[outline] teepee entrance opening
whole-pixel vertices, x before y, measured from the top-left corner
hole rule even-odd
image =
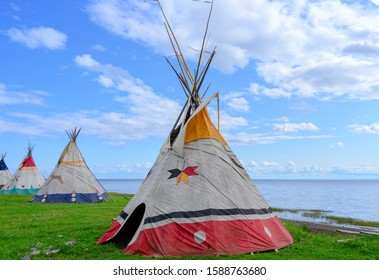
[[[145,213],[146,207],[145,203],[142,203],[137,206],[118,233],[115,238],[116,243],[125,247],[129,244],[135,235],[135,234],[138,230],[142,222]]]

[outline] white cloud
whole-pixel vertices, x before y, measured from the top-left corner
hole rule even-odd
[[[247,170],[253,173],[253,176],[270,176],[270,175],[287,177],[292,178],[298,178],[310,176],[312,177],[323,174],[327,174],[333,170],[327,168],[323,168],[317,165],[313,164],[307,164],[299,165],[292,161],[289,161],[285,163],[277,162],[265,161],[257,162],[253,161],[248,164],[245,167]]]
[[[68,38],[65,34],[52,28],[48,27],[40,26],[42,27],[30,28],[26,28],[22,29],[12,28],[7,31],[7,33],[11,40],[22,44],[32,49],[45,48],[53,50],[60,49],[64,49]]]
[[[337,147],[341,149],[345,148],[344,147],[344,143],[338,141],[336,144]]]
[[[289,122],[289,118],[286,116],[282,116],[282,117],[275,119],[275,121],[282,122]]]
[[[223,72],[228,73],[232,73],[239,69],[242,69],[248,65],[249,61],[247,54],[247,50],[236,45],[224,44],[217,44],[217,55],[214,61],[213,65],[220,69]],[[219,59],[220,56],[223,59]]]
[[[105,29],[115,34],[127,39],[138,40],[152,46],[161,44],[166,38],[161,34],[165,34],[165,30],[161,20],[160,13],[156,4],[149,1],[136,1],[108,0],[98,0],[92,1],[87,5],[86,10],[92,21]]]
[[[128,133],[129,135],[121,138],[130,139],[139,139],[151,135],[162,136],[168,133],[168,128],[172,126],[174,121],[178,115],[181,107],[178,102],[156,94],[151,87],[147,85],[140,79],[133,77],[124,69],[108,64],[102,64],[93,58],[88,54],[74,57],[77,65],[99,75],[96,80],[100,85],[113,90],[115,95],[114,101],[127,105],[129,113],[118,113],[114,112],[106,114],[107,121],[114,124],[117,129],[119,123],[126,127],[119,129],[124,132],[129,130],[133,133]]]
[[[377,166],[369,164],[346,165],[342,164],[338,164],[330,167],[330,172],[338,173],[343,174],[356,174],[363,175],[361,174],[373,175],[377,175],[379,172],[379,166]]]
[[[333,148],[344,149],[345,145],[343,142],[337,141],[336,143],[331,145],[330,147]]]
[[[154,120],[153,118],[149,119],[143,116],[129,113],[111,112],[87,111],[75,112],[51,113],[47,115],[20,113],[9,113],[9,120],[3,122],[8,124],[0,127],[0,132],[4,132],[20,134],[31,136],[43,136],[47,137],[51,136],[55,133],[61,133],[66,129],[74,127],[82,127],[82,134],[93,135],[102,139],[106,142],[112,145],[120,145],[125,144],[125,141],[132,140],[138,140],[153,136],[166,137],[172,124],[172,119],[167,123],[158,119]],[[24,127],[31,129],[20,129]]]
[[[374,123],[370,125],[350,125],[349,128],[353,129],[356,133],[360,133],[375,134],[379,134],[379,123]]]
[[[233,116],[228,113],[225,111],[221,110],[220,113],[220,129],[223,134],[226,131],[232,130],[236,130],[241,127],[244,127],[248,125],[248,122],[244,117],[240,116]],[[213,108],[209,106],[208,105],[208,109],[210,116],[216,127],[218,126],[218,111]]]
[[[226,105],[236,111],[246,112],[249,111],[250,107],[249,108],[249,103],[243,96],[242,98],[242,93],[229,93],[231,94],[224,95],[222,98],[222,99]]]
[[[264,161],[260,162],[261,165],[267,167],[279,167],[280,165],[279,163],[273,162]]]
[[[135,172],[138,170],[149,170],[152,166],[153,165],[149,162],[145,162],[141,163],[136,163],[132,164],[124,163],[116,165],[113,171],[117,172],[122,171],[126,171],[129,173]]]
[[[245,98],[241,97],[238,97],[230,99],[229,104],[228,102],[229,107],[230,107],[237,111],[243,111],[245,112],[249,110],[249,104],[247,100]]]
[[[224,136],[228,143],[239,145],[252,144],[271,144],[276,143],[282,141],[298,140],[309,139],[318,139],[333,138],[329,135],[311,135],[303,136],[299,135],[295,136],[291,135],[273,135],[258,133],[252,134],[244,132],[240,132],[242,133],[237,133],[232,135],[228,133],[225,133]]]
[[[85,110],[77,112],[51,113],[46,114],[22,113],[15,113],[9,112],[4,116],[2,121],[7,120],[8,126],[0,128],[0,132],[10,132],[20,134],[31,135],[48,136],[55,132],[62,132],[62,130],[76,126],[82,127],[82,133],[91,135],[95,135],[112,145],[118,145],[123,144],[128,140],[137,140],[152,136],[162,137],[166,137],[172,127],[173,123],[177,117],[181,108],[180,104],[174,100],[160,96],[154,92],[152,88],[147,85],[141,80],[131,76],[125,69],[108,64],[101,64],[90,55],[86,54],[81,56],[76,56],[74,60],[77,65],[90,73],[95,73],[97,76],[95,81],[105,88],[110,89],[113,96],[113,100],[123,107],[122,112],[114,111],[103,112],[95,110]],[[29,104],[40,100],[19,94],[10,100],[8,97],[9,93],[3,84],[0,84],[0,104],[4,104],[12,102],[25,103]],[[22,123],[22,126],[34,128],[31,130],[21,129],[18,123]],[[86,74],[83,78],[88,78],[90,74]]]
[[[95,60],[93,59],[91,55],[87,54],[86,54],[79,56],[79,55],[75,57],[75,61],[78,66],[88,68],[93,68],[99,65],[99,63]]]
[[[108,88],[113,87],[114,85],[114,83],[112,79],[107,77],[103,75],[99,75],[97,79],[96,79],[99,83],[100,84],[105,87]]]
[[[102,52],[106,51],[106,48],[100,44],[95,44],[91,46],[91,50],[95,50],[96,51]]]
[[[306,101],[303,100],[299,102],[296,102],[289,107],[291,108],[289,109],[294,110],[299,113],[312,113],[316,111],[314,107]]]
[[[138,174],[145,173],[153,166],[150,162],[140,162],[142,163],[137,162],[132,164],[128,163],[119,163],[113,166],[105,166],[103,165],[99,166],[95,166],[95,168],[94,168],[98,173],[103,174],[109,173],[111,174],[120,173],[124,174],[125,172],[128,173]]]
[[[275,132],[282,133],[292,132],[305,131],[305,130],[310,131],[315,131],[320,129],[315,125],[313,123],[307,122],[309,123],[289,123],[273,124],[273,128]]]
[[[282,98],[290,98],[292,95],[292,93],[281,88],[270,88],[263,86],[260,85],[256,83],[251,83],[249,89],[249,90],[253,95],[260,96],[266,96],[273,99]]]
[[[43,91],[36,90],[28,92],[24,92],[9,90],[5,84],[1,83],[0,84],[0,106],[3,105],[14,105],[18,104],[35,105],[42,106],[46,105],[44,99],[40,96],[44,96],[49,94]]]
[[[25,125],[25,123],[16,122],[8,120],[3,116],[0,120],[0,133],[4,134],[9,133],[14,133],[21,134],[29,136],[36,136],[41,137],[39,136],[45,135],[43,129],[42,131],[39,127],[29,126]]]
[[[209,48],[218,47],[213,66],[224,72],[231,72],[244,68],[253,62],[258,64],[257,73],[263,78],[267,86],[251,90],[256,94],[273,98],[288,98],[295,95],[325,99],[336,97],[343,97],[355,99],[379,99],[379,83],[375,73],[379,73],[379,36],[377,32],[379,28],[379,8],[352,1],[293,1],[239,0],[232,4],[226,0],[218,0],[214,5],[214,10],[211,18]],[[154,1],[95,0],[90,2],[86,9],[92,21],[109,31],[126,39],[137,40],[149,46],[157,52],[163,54],[171,53],[169,42],[165,37],[162,19],[158,7]],[[162,4],[181,45],[199,49],[208,11],[206,4],[192,1],[168,1],[162,0]],[[197,55],[189,48],[182,47],[186,58],[194,59]],[[371,2],[377,4],[377,0]]]
[[[261,162],[251,161],[245,167],[248,171],[252,172],[253,176],[276,176],[274,177],[281,176],[285,178],[302,178],[306,177],[313,178],[332,177],[337,176],[341,179],[341,176],[360,176],[375,175],[379,173],[379,165],[361,164],[352,165],[340,164],[336,164],[322,167],[316,164],[298,164],[291,161],[283,163],[284,162],[259,161]]]

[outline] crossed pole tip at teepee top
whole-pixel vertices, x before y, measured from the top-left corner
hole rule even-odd
[[[210,52],[205,50],[207,45],[208,39],[208,30],[213,7],[213,1],[201,1],[203,2],[207,2],[211,4],[211,6],[205,28],[201,48],[196,68],[193,74],[189,68],[187,62],[185,58],[171,26],[161,4],[159,0],[155,0],[158,4],[164,18],[164,25],[180,69],[175,69],[171,62],[166,58],[167,61],[175,73],[186,95],[190,100],[192,105],[197,108],[202,101],[202,97],[200,93],[200,89],[204,81],[205,77],[210,65],[213,58],[215,54],[216,48],[215,48]],[[204,53],[210,53],[209,58],[204,62]]]
[[[73,129],[66,130],[67,136],[68,134],[69,139],[75,142],[77,137],[81,130],[81,128],[77,129],[79,128],[76,127]]]
[[[31,157],[32,156],[32,152],[35,146],[36,145],[31,145],[29,141],[28,142],[28,147],[26,151],[27,153],[27,157]]]

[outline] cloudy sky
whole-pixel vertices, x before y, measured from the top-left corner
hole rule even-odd
[[[302,179],[328,178],[339,179],[379,178],[379,0],[366,1],[246,0],[233,1],[215,0],[210,26],[208,49],[218,48],[206,81],[210,86],[207,96],[220,92],[221,120],[220,125],[222,133],[253,178]],[[172,59],[173,52],[165,32],[161,13],[156,1],[138,0],[20,1],[0,1],[0,153],[7,153],[6,161],[12,173],[16,169],[23,157],[29,141],[34,147],[34,158],[42,174],[48,176],[68,140],[65,131],[76,126],[83,129],[76,142],[88,164],[98,178],[144,178],[155,159],[162,143],[172,127],[186,97],[164,57]],[[203,1],[181,0],[161,0],[162,4],[190,66],[194,69],[210,5]],[[210,103],[210,112],[216,120],[217,104]]]

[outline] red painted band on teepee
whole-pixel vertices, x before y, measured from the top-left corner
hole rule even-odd
[[[106,243],[109,239],[113,238],[117,233],[121,226],[121,224],[116,220],[115,219],[105,234],[98,240],[96,244],[102,244]]]
[[[141,231],[135,241],[124,249],[124,254],[138,254],[146,256],[190,256],[221,255],[240,254],[278,249],[282,248],[291,244],[293,240],[290,234],[277,217],[266,219],[258,220],[211,221],[195,223],[171,223],[167,225],[155,228],[147,229]]]
[[[22,167],[36,167],[35,163],[32,157],[28,157],[26,158],[25,158],[22,164]]]

